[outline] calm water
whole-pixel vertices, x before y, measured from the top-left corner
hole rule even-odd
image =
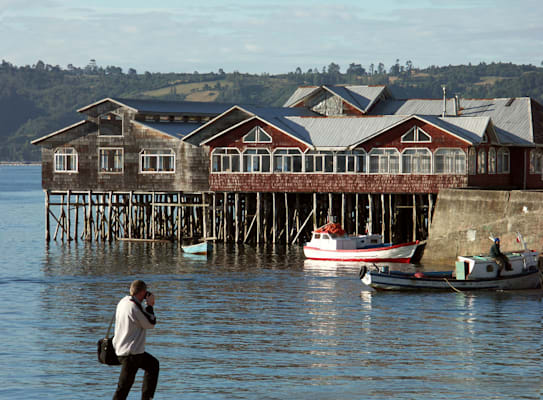
[[[162,362],[156,399],[539,399],[542,391],[541,367],[542,307],[541,292],[462,294],[452,293],[430,294],[362,293],[356,266],[304,262],[300,248],[218,247],[209,258],[188,257],[179,252],[175,245],[120,243],[111,245],[44,243],[44,212],[39,167],[0,167],[0,243],[2,311],[0,362],[0,399],[111,399],[120,369],[97,363],[94,343],[103,336],[116,303],[125,293],[131,280],[142,277],[156,294],[159,324],[148,336],[147,349]],[[140,372],[129,399],[138,399],[141,382]]]

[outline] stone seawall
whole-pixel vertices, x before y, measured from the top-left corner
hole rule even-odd
[[[543,192],[531,191],[511,191],[456,189],[440,190],[422,262],[427,265],[438,264],[447,264],[452,266],[458,255],[465,255],[488,254],[492,243],[488,236],[500,237],[502,251],[522,250],[522,245],[516,241],[517,232],[521,232],[529,249],[543,251]]]

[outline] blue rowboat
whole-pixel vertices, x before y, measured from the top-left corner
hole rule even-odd
[[[198,243],[193,245],[183,246],[182,247],[182,248],[185,253],[196,254],[205,254],[212,249],[212,244],[209,242],[205,241],[205,242]]]

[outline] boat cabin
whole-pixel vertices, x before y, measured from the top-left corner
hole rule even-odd
[[[456,279],[459,280],[493,279],[497,277],[498,271],[498,266],[494,259],[488,256],[479,256],[465,257],[459,256],[455,266]],[[538,252],[531,250],[523,252],[517,252],[505,253],[508,258],[511,265],[510,270],[504,268],[501,272],[500,277],[511,276],[521,274],[527,271],[530,266],[537,265]]]

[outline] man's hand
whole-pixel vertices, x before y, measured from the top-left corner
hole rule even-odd
[[[146,302],[148,306],[154,307],[155,301],[155,297],[153,293],[152,293],[146,298]]]

